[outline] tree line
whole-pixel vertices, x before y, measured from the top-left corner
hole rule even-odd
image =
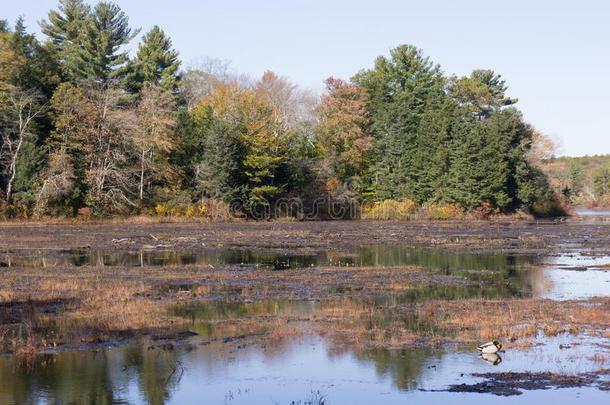
[[[554,189],[559,190],[562,195],[573,205],[595,208],[606,208],[610,207],[610,156],[606,155],[600,155],[596,156],[570,157],[551,158],[544,161],[544,170],[547,174]]]
[[[271,208],[283,201],[298,202],[299,208],[286,204],[283,214],[292,215],[308,206],[409,200],[420,206],[450,204],[466,211],[513,212],[521,210],[540,215],[555,215],[562,209],[533,152],[537,132],[522,117],[501,76],[490,70],[476,70],[466,77],[448,76],[418,48],[401,44],[350,79],[327,78],[322,96],[301,88],[269,70],[257,79],[233,73],[226,64],[209,59],[198,67],[184,69],[170,38],[157,25],[142,36],[133,57],[126,49],[139,34],[118,5],[103,0],[92,7],[81,0],[62,0],[40,25],[45,38],[41,41],[28,31],[20,17],[13,26],[0,20],[0,162],[1,208],[4,216],[71,216],[84,209],[98,216],[190,211],[207,201],[223,202],[235,214],[251,216],[258,212],[275,215]]]

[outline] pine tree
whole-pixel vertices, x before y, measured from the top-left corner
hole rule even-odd
[[[419,203],[434,202],[442,201],[446,190],[446,184],[449,167],[449,158],[451,138],[458,112],[454,104],[446,95],[442,89],[438,89],[430,94],[426,109],[422,115],[417,132],[416,143],[416,149],[413,168],[411,173],[412,193],[414,200]]]
[[[439,93],[445,84],[439,66],[434,64],[417,48],[407,45],[402,45],[390,51],[390,58],[379,57],[376,61],[373,69],[361,72],[353,78],[354,82],[367,90],[369,97],[369,108],[373,121],[373,133],[377,140],[376,145],[377,162],[373,172],[372,182],[379,198],[416,198],[416,180],[417,140],[421,119],[427,108],[431,93]]]
[[[132,63],[130,67],[131,72],[127,80],[130,88],[135,91],[139,91],[146,84],[158,86],[165,90],[175,90],[177,83],[177,75],[180,64],[178,57],[178,52],[172,48],[172,42],[158,26],[154,26],[142,39],[135,59]]]
[[[53,10],[48,13],[48,21],[43,20],[41,23],[42,32],[49,38],[52,49],[56,55],[58,61],[61,65],[62,72],[65,80],[75,80],[79,77],[77,71],[78,52],[80,45],[81,35],[90,15],[90,7],[82,0],[60,0],[58,10]]]
[[[94,81],[103,84],[108,84],[113,81],[117,81],[123,78],[126,73],[125,67],[129,59],[127,51],[121,51],[122,47],[127,44],[138,34],[139,30],[132,30],[129,26],[129,19],[117,4],[109,2],[100,2],[94,8],[83,29],[75,65],[76,75],[80,78]]]
[[[17,68],[12,73],[11,78],[5,76],[5,80],[18,87],[25,89],[38,91],[49,99],[60,80],[58,65],[48,50],[42,46],[33,34],[28,33],[22,16],[16,22],[14,30],[8,34],[6,46],[9,46],[13,54],[10,60],[5,61]]]

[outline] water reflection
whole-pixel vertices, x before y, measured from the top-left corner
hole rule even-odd
[[[169,250],[147,250],[120,252],[86,249],[71,249],[69,250],[43,251],[34,250],[7,252],[0,254],[0,267],[33,267],[40,268],[70,266],[117,266],[130,267],[184,265],[232,265],[248,267],[260,267],[278,270],[307,267],[317,264],[319,260],[314,256],[292,256],[252,252],[248,250],[228,250],[220,252],[211,252],[199,253]]]
[[[143,346],[134,346],[118,349],[106,349],[97,351],[75,352],[40,356],[31,368],[16,362],[14,358],[0,356],[0,404],[34,404],[41,403],[64,404],[117,404],[138,402],[155,405],[167,403],[173,391],[177,388],[182,372],[179,358],[185,355],[170,351],[149,351]]]
[[[424,247],[371,245],[344,252],[331,250],[310,255],[294,256],[245,250],[230,250],[210,252],[190,252],[167,250],[145,250],[130,252],[115,252],[90,250],[40,251],[24,251],[6,252],[0,256],[0,266],[11,267],[35,267],[40,268],[66,266],[151,266],[192,265],[207,266],[213,268],[225,266],[252,267],[274,270],[287,270],[315,266],[338,267],[390,267],[413,266],[429,270],[435,274],[452,276],[469,282],[461,284],[439,282],[434,285],[423,285],[402,295],[402,300],[474,298],[536,297],[561,300],[585,298],[610,295],[610,256],[587,256],[580,254],[566,254],[548,257],[522,255],[457,252]],[[349,293],[349,285],[338,290],[328,292],[336,294]]]
[[[403,246],[371,245],[344,252],[330,250],[316,254],[306,255],[289,255],[259,252],[248,250],[234,250],[194,252],[171,250],[146,250],[121,252],[85,249],[55,250],[57,251],[37,250],[7,251],[0,255],[0,267],[47,267],[70,266],[128,266],[211,265],[224,265],[260,267],[278,270],[324,266],[344,267],[357,266],[387,267],[412,265],[449,271],[457,269],[466,271],[477,270],[485,270],[514,271],[520,267],[537,263],[539,259],[535,256],[517,256],[502,254],[474,254],[419,247]]]
[[[470,383],[475,380],[469,375],[474,372],[503,371],[547,371],[577,373],[597,370],[601,366],[586,359],[600,342],[589,342],[561,337],[524,351],[507,351],[502,362],[494,365],[481,361],[477,353],[430,350],[399,350],[337,351],[326,342],[314,336],[279,344],[275,347],[253,345],[239,350],[229,349],[224,345],[216,344],[201,346],[195,339],[190,347],[171,350],[148,349],[145,345],[106,349],[94,352],[63,353],[39,358],[37,365],[32,371],[21,367],[8,357],[0,357],[0,403],[6,404],[46,403],[149,404],[271,404],[275,403],[286,404],[302,399],[312,390],[319,390],[327,397],[330,404],[355,403],[378,403],[381,397],[386,404],[410,402],[427,403],[443,399],[455,403],[485,403],[502,401],[487,395],[435,393],[420,390],[437,390],[456,383]],[[577,398],[590,403],[603,403],[607,396],[593,387],[526,393],[510,400],[525,403],[535,400],[555,401],[559,404],[572,402]],[[574,348],[570,350],[556,349],[563,342],[570,342]]]
[[[33,368],[24,367],[9,356],[0,357],[0,404],[77,403],[120,404],[197,404],[204,403],[285,404],[304,399],[311,390],[321,390],[330,404],[349,403],[378,403],[381,397],[386,404],[413,402],[489,403],[489,396],[423,392],[418,389],[439,389],[451,384],[471,381],[468,373],[486,371],[532,371],[579,372],[595,370],[603,366],[591,360],[596,355],[610,357],[608,343],[590,338],[559,337],[524,351],[509,351],[500,358],[479,358],[477,353],[422,349],[396,350],[382,349],[362,350],[313,336],[302,339],[267,340],[264,344],[222,344],[222,337],[227,335],[221,321],[251,318],[255,327],[262,325],[259,318],[300,320],[319,308],[320,303],[308,302],[209,303],[176,307],[176,314],[191,320],[191,329],[200,334],[183,347],[174,348],[146,342],[126,347],[38,356]],[[1,265],[42,267],[67,266],[229,265],[262,267],[277,270],[315,266],[417,266],[428,270],[434,275],[463,279],[463,283],[422,283],[399,295],[370,297],[365,301],[342,297],[345,306],[395,304],[433,299],[528,297],[567,299],[610,295],[610,272],[606,270],[610,258],[579,255],[563,255],[546,258],[500,254],[474,254],[405,246],[367,246],[348,252],[331,251],[307,256],[287,256],[246,251],[196,253],[173,251],[144,251],[121,253],[83,250],[54,252],[37,251],[5,252]],[[543,395],[526,392],[518,401],[569,403],[578,398],[591,404],[608,400],[598,390],[586,389],[545,391]],[[389,311],[368,326],[381,330],[397,315]],[[416,330],[432,328],[403,314],[406,329]],[[573,349],[557,350],[564,343]],[[234,328],[233,335],[247,333]],[[274,328],[271,321],[265,327]]]

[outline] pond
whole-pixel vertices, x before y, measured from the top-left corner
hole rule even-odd
[[[576,207],[575,209],[575,213],[577,216],[586,217],[609,217],[610,219],[610,210],[606,209],[591,209],[584,207]]]
[[[433,298],[470,298],[479,296],[485,298],[518,297],[546,298],[559,300],[586,299],[595,296],[610,296],[610,256],[592,256],[581,253],[564,253],[546,257],[523,255],[459,252],[425,247],[374,245],[368,245],[346,252],[332,250],[308,255],[291,255],[243,250],[192,252],[169,250],[110,251],[83,249],[45,251],[41,250],[25,250],[0,253],[0,267],[26,267],[47,268],[69,266],[184,266],[192,265],[217,266],[233,266],[241,268],[259,268],[271,271],[282,271],[319,266],[339,268],[344,267],[383,267],[418,266],[435,273],[464,278],[472,283],[466,286],[434,286],[423,294]],[[414,290],[412,299],[422,298],[422,290]]]
[[[451,385],[476,383],[480,378],[470,377],[473,372],[545,372],[583,373],[599,369],[600,365],[588,359],[594,351],[610,354],[607,344],[604,350],[594,346],[604,343],[588,339],[561,337],[545,341],[543,345],[520,351],[511,351],[501,354],[502,360],[497,366],[484,360],[473,352],[414,349],[406,350],[375,349],[362,351],[338,350],[320,338],[310,335],[292,340],[261,345],[230,346],[220,343],[201,345],[196,338],[185,348],[155,349],[142,345],[49,355],[39,358],[33,370],[16,364],[12,358],[0,356],[0,402],[4,404],[45,403],[176,404],[290,404],[324,398],[326,404],[375,404],[381,399],[387,404],[448,402],[453,403],[483,404],[508,402],[569,404],[578,399],[590,404],[607,403],[608,393],[594,387],[522,391],[518,396],[503,397],[492,394],[454,393],[442,391]]]
[[[307,329],[307,324],[296,322],[294,327],[304,329],[304,334],[261,341],[222,341],[222,332],[216,328],[218,321],[253,315],[271,317],[282,315],[298,319],[327,304],[319,301],[280,301],[251,303],[213,303],[176,307],[176,314],[188,319],[196,335],[177,344],[165,345],[147,338],[126,346],[103,345],[93,350],[43,354],[31,364],[22,364],[10,356],[0,356],[0,404],[93,403],[122,404],[373,404],[382,401],[387,404],[418,403],[546,403],[567,404],[579,400],[589,404],[608,403],[607,376],[587,387],[535,390],[520,389],[516,396],[500,396],[489,393],[446,392],[453,386],[463,384],[470,386],[486,379],[471,374],[494,372],[545,372],[579,374],[594,372],[603,368],[610,356],[610,341],[601,337],[560,335],[552,338],[538,338],[533,346],[522,350],[508,350],[497,358],[481,359],[474,348],[448,347],[437,349],[364,349],[326,339]],[[329,251],[308,255],[289,256],[241,250],[214,252],[191,252],[147,250],[124,252],[80,250],[3,252],[1,265],[10,267],[109,266],[142,266],[197,265],[249,267],[288,272],[292,269],[313,267],[376,266],[388,267],[416,265],[435,273],[455,276],[468,282],[457,286],[427,286],[397,295],[371,297],[372,303],[390,300],[402,302],[436,299],[523,297],[546,298],[554,300],[577,299],[610,295],[610,257],[566,252],[550,256],[463,253],[422,247],[371,245],[345,252]]]

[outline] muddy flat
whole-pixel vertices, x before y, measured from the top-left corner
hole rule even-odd
[[[144,224],[122,223],[100,224],[5,224],[0,226],[0,249],[66,249],[88,247],[94,249],[116,249],[165,248],[170,247],[199,250],[222,248],[276,249],[288,252],[343,248],[374,244],[425,244],[485,251],[520,251],[545,252],[558,247],[569,247],[593,249],[610,249],[609,225],[606,221],[560,220],[542,220],[538,221],[398,222],[382,221],[274,222],[248,222],[197,224],[183,223],[158,223]]]

